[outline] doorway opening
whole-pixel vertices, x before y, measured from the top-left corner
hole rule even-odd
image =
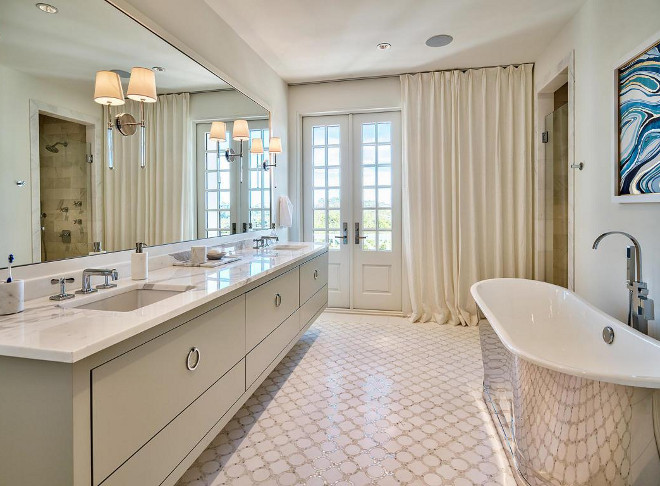
[[[568,156],[568,82],[553,93],[553,104],[554,110],[545,117],[545,128],[543,140],[545,147],[545,242],[546,248],[544,261],[545,273],[545,281],[564,287],[568,287],[568,215],[569,211],[568,186],[569,169]]]
[[[39,113],[39,182],[41,261],[48,261],[87,255],[91,250],[90,224],[91,220],[91,184],[92,176],[89,156],[90,150],[87,138],[87,125],[46,115]]]

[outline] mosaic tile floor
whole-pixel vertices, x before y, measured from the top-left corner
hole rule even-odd
[[[429,324],[412,324],[401,318],[324,313],[301,339],[178,482],[176,486],[263,485],[394,485],[398,484],[467,486],[471,485],[516,486],[481,397],[482,363],[477,329]]]

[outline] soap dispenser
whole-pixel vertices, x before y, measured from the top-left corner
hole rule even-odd
[[[146,280],[148,277],[148,253],[143,251],[147,245],[139,241],[136,245],[136,249],[135,253],[131,254],[131,275],[133,280]]]

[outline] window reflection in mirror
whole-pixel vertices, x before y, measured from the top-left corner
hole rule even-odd
[[[18,0],[5,0],[0,18],[0,80],[0,108],[3,113],[0,129],[0,178],[8,190],[0,192],[1,255],[15,253],[17,265],[81,256],[96,252],[130,249],[137,240],[153,245],[199,238],[223,236],[271,226],[271,173],[258,170],[262,161],[268,157],[269,112],[105,1],[59,0],[57,15],[44,14],[31,3]],[[140,120],[139,103],[127,99],[124,105],[108,108],[93,102],[96,71],[112,70],[118,73],[125,94],[132,67],[154,68],[158,101],[144,105],[146,129],[146,168],[140,168],[138,135],[126,136],[112,128],[113,169],[108,168],[107,123],[114,127],[115,116],[126,112]],[[227,148],[240,152],[240,144],[231,138],[232,121],[248,119],[250,135],[263,138],[264,154],[249,154],[249,142],[243,142],[244,157],[230,164],[223,155]],[[227,121],[227,142],[208,140],[211,121]]]

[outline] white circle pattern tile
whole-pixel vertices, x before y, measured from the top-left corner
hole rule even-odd
[[[477,329],[431,324],[413,324],[402,318],[378,316],[353,316],[326,312],[319,318],[182,477],[176,486],[265,485],[377,485],[516,486],[508,463],[481,396],[483,370]]]

